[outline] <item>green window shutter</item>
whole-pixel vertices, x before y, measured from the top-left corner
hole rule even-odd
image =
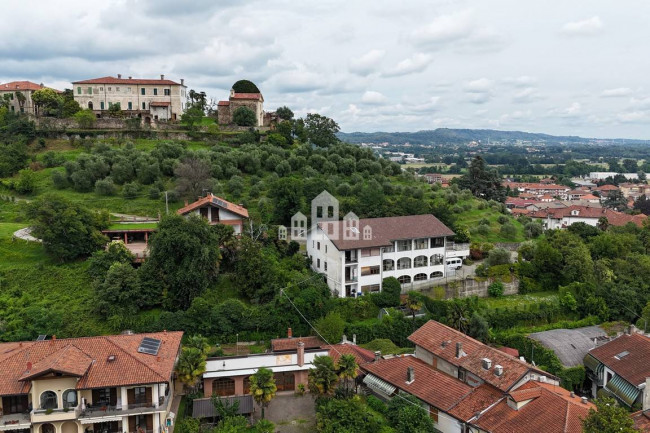
[[[103,110],[104,110],[105,105],[103,101],[100,103],[100,109]]]
[[[154,88],[153,91],[154,96],[157,96],[158,92],[158,89],[156,88]]]
[[[128,110],[132,110],[132,102],[128,102]]]
[[[88,94],[92,95],[92,87],[88,87]]]
[[[145,88],[141,88],[141,95],[145,95]]]
[[[82,88],[80,87],[77,88],[78,94],[82,94]]]

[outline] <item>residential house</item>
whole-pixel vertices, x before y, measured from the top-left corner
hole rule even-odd
[[[650,196],[650,185],[643,183],[622,183],[618,185],[621,192],[625,198],[631,198],[635,201],[642,195]]]
[[[573,205],[568,207],[558,208],[550,208],[534,211],[528,214],[529,217],[540,220],[546,229],[558,229],[565,228],[575,223],[580,222],[596,227],[601,218],[606,218],[608,224],[618,226],[622,226],[632,223],[642,227],[643,221],[648,217],[642,214],[632,215],[618,212],[610,209]]]
[[[448,239],[454,236],[454,232],[443,224],[432,214],[395,217],[363,219],[346,216],[343,221],[322,221],[314,225],[308,234],[307,251],[313,270],[327,275],[327,281],[332,291],[341,297],[350,297],[369,292],[380,292],[384,277],[395,277],[406,287],[422,282],[443,278],[447,274],[446,259],[469,256],[469,246],[465,244],[455,244]]]
[[[609,341],[606,333],[598,326],[591,326],[582,328],[568,329],[557,329],[534,333],[529,334],[528,337],[539,342],[547,348],[552,350],[560,360],[564,367],[574,367],[582,365],[585,355],[599,344]]]
[[[122,78],[120,73],[115,77],[110,76],[73,82],[73,88],[74,98],[83,109],[90,109],[99,117],[105,116],[110,108],[118,103],[122,113],[128,117],[141,117],[147,124],[153,120],[179,120],[186,107],[187,89],[182,78],[179,83],[166,79],[164,75],[157,79]]]
[[[179,355],[182,332],[159,332],[155,333],[62,339],[39,337],[39,341],[28,341],[0,344],[0,363],[2,370],[0,377],[0,430],[39,433],[157,433],[166,432],[174,420],[170,412],[174,391],[174,367]]]
[[[640,432],[646,433],[650,432],[650,410],[642,411],[644,410],[634,413],[631,415],[634,421],[634,427]]]
[[[562,185],[539,183],[535,183],[515,182],[505,181],[503,184],[504,188],[510,188],[510,190],[519,192],[520,197],[524,194],[531,194],[532,197],[536,197],[538,198],[547,195],[553,197],[557,197],[562,199],[566,199],[570,190],[569,187]]]
[[[43,84],[39,84],[28,81],[15,81],[7,83],[0,84],[0,99],[4,99],[5,95],[9,95],[9,110],[13,112],[28,113],[26,114],[37,115],[36,107],[32,99],[32,95],[35,91],[46,88]],[[62,93],[56,89],[55,92]]]
[[[644,410],[650,410],[650,337],[638,333],[633,330],[624,334],[590,351],[584,358],[584,362],[588,375],[592,382],[592,393],[594,397],[603,395],[615,397],[619,402],[628,407],[639,406]]]
[[[233,117],[236,110],[241,107],[245,107],[255,113],[255,126],[259,127],[264,126],[270,126],[270,122],[273,120],[273,116],[266,116],[263,107],[264,100],[263,96],[260,92],[254,93],[241,93],[235,92],[234,88],[231,88],[228,101],[219,101],[217,105],[218,121],[219,125],[230,125],[234,123]]]
[[[599,187],[593,188],[592,192],[597,192],[600,196],[602,198],[606,198],[610,194],[615,191],[619,191],[620,190],[617,186],[611,185],[604,185]]]
[[[193,215],[198,215],[208,220],[210,224],[223,224],[232,226],[236,235],[241,234],[243,230],[245,221],[249,216],[247,209],[240,205],[236,205],[210,193],[190,204],[186,202],[184,207],[178,210],[177,213],[184,216]]]

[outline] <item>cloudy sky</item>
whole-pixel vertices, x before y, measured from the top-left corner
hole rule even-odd
[[[511,0],[292,0],[108,0],[101,2],[78,0],[22,0],[5,5],[0,33],[0,82],[26,79],[60,88],[71,87],[70,81],[112,75],[154,78],[164,73],[168,79],[185,78],[187,86],[219,100],[225,98],[233,82],[241,78],[252,79],[262,90],[267,111],[286,104],[299,115],[315,111],[337,119],[343,131],[414,131],[439,127],[488,128],[601,137],[650,138],[650,2],[646,0],[555,0],[533,1]]]

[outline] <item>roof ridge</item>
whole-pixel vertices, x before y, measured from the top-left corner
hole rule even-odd
[[[136,357],[127,351],[118,344],[111,339],[112,336],[103,336],[105,339],[109,341],[112,345],[116,347],[125,354],[133,359],[137,362],[142,365],[147,369],[154,373],[154,375],[158,376],[158,378],[163,378],[162,382],[167,381],[167,378],[162,377],[162,375],[149,366],[149,365]]]

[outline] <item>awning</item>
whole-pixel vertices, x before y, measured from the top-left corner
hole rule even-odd
[[[210,398],[193,399],[193,407],[192,416],[195,418],[210,418],[218,416],[218,414]],[[237,414],[241,415],[245,415],[253,413],[253,400],[252,395],[237,396],[221,397],[221,399],[225,400],[229,406],[238,401],[239,403]]]
[[[396,387],[385,381],[371,374],[367,374],[363,380],[363,383],[367,385],[370,388],[387,396],[391,396],[396,390]]]
[[[615,396],[626,404],[631,407],[634,403],[638,397],[641,391],[638,388],[626,381],[618,375],[614,375],[614,377],[606,384],[605,388],[612,392]]]
[[[115,421],[121,421],[123,420],[123,416],[97,416],[99,417],[91,418],[86,418],[80,417],[78,421],[82,424],[90,424],[106,422]]]

